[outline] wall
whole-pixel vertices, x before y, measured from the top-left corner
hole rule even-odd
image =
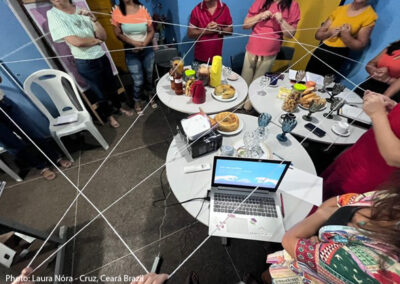
[[[300,6],[301,12],[301,19],[298,26],[299,31],[296,34],[296,39],[301,43],[305,43],[316,46],[320,44],[315,38],[315,34],[316,30],[320,27],[321,23],[325,21],[334,9],[340,4],[340,0],[320,0],[316,1],[302,0],[297,0]],[[290,46],[295,48],[295,53],[292,62],[294,63],[301,60],[292,68],[298,70],[305,69],[306,66],[311,56],[312,55],[307,55],[304,59],[300,60],[302,57],[308,53],[303,47],[296,43],[284,43],[285,46]],[[282,65],[277,61],[274,68],[278,68]],[[306,47],[312,51],[313,47]]]
[[[320,0],[316,1],[304,0],[298,0],[302,10],[303,15],[299,28],[315,28],[320,26],[321,22],[323,22],[334,8],[339,4],[340,0]],[[223,53],[224,64],[230,65],[230,58],[232,58],[235,70],[240,71],[248,38],[238,35],[225,38]],[[199,1],[174,0],[163,1],[164,9],[164,13],[169,14],[168,21],[175,23],[179,23],[183,25],[188,25],[191,11]],[[251,32],[243,30],[240,26],[243,22],[249,8],[253,2],[249,0],[245,1],[230,0],[223,1],[229,6],[233,20],[234,25],[240,25],[234,27],[234,32],[238,34],[247,35]],[[301,32],[298,34],[300,41],[304,41],[310,44],[318,44],[314,37],[315,30]],[[192,41],[186,37],[187,27],[181,27],[179,28],[174,28],[178,43],[179,41]],[[296,46],[295,61],[306,53],[302,47]],[[191,47],[189,43],[179,47],[180,52],[184,53]],[[187,62],[193,61],[193,50],[187,57]],[[302,65],[297,66],[298,68],[305,67],[307,60],[303,60]]]
[[[371,36],[371,43],[363,52],[358,58],[361,64],[350,64],[345,68],[352,71],[347,72],[349,79],[355,83],[358,84],[367,78],[368,75],[365,69],[366,64],[392,42],[400,39],[400,35],[398,29],[400,26],[400,18],[398,15],[400,8],[400,0],[383,0],[377,2],[374,6],[379,18]],[[349,87],[351,87],[351,83],[343,82]],[[346,3],[350,3],[353,1],[347,0]]]
[[[4,91],[5,95],[15,103],[16,107],[12,115],[20,125],[27,129],[32,129],[35,136],[48,136],[48,121],[11,79],[5,73],[0,67],[0,76],[4,79],[0,87]],[[30,38],[10,9],[5,1],[0,1],[0,27],[1,25],[0,34],[1,43],[0,46],[0,58],[1,58],[25,44],[31,42]],[[32,73],[38,70],[44,69],[48,69],[49,65],[43,60],[20,63],[8,63],[6,62],[27,59],[38,58],[42,58],[42,55],[33,44],[7,57],[2,60],[20,86],[21,86],[26,78]]]

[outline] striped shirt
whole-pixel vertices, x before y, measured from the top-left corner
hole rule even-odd
[[[75,36],[83,38],[95,38],[95,30],[93,24],[91,20],[88,16],[78,15],[79,9],[77,6],[75,14],[69,14],[62,11],[54,7],[47,12],[48,24],[49,28],[53,41],[58,43],[65,42],[65,37],[70,36]],[[91,47],[77,47],[67,43],[70,48],[72,55],[77,59],[82,59],[87,60],[96,59],[102,57],[106,53],[99,44]]]

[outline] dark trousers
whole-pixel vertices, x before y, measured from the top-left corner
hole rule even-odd
[[[323,76],[333,74],[335,75],[337,80],[342,78],[333,70],[339,71],[346,59],[340,56],[348,56],[349,52],[349,48],[341,48],[331,47],[323,44],[313,52],[313,55],[317,56],[319,59],[313,56],[311,58],[306,67],[306,71],[321,75]],[[327,65],[331,66],[332,68],[328,67]],[[323,62],[319,61],[320,58]],[[322,63],[325,62],[326,64]]]
[[[111,64],[106,55],[105,55],[97,59],[87,60],[77,59],[75,60],[77,68],[79,73],[86,81],[96,96],[97,102],[99,105],[98,113],[105,121],[107,117],[111,116],[114,111],[114,108],[121,109],[121,103],[119,95],[117,93],[117,87],[115,79],[112,70]]]
[[[364,90],[369,90],[378,93],[382,94],[386,92],[386,91],[390,86],[389,84],[381,82],[372,78],[370,78],[359,86],[355,91],[359,96],[363,97],[364,93],[363,89]],[[398,92],[391,98],[397,102],[400,102],[400,92]]]
[[[14,156],[19,164],[23,164],[29,167],[34,167],[41,170],[51,165],[49,162],[29,141],[25,141],[24,137],[22,133],[17,136],[13,130],[6,124],[0,122],[0,142],[8,152]],[[46,154],[55,164],[61,156],[60,152],[58,151],[53,142],[48,141],[45,139],[36,139],[35,142]]]

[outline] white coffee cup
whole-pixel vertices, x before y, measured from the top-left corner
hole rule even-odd
[[[339,123],[335,124],[335,129],[339,134],[346,135],[349,131],[350,127],[348,123],[346,122],[337,122]]]

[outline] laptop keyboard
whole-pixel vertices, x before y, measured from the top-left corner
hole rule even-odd
[[[214,193],[214,212],[227,213],[232,213],[237,207],[237,210],[233,213],[254,216],[259,216],[277,218],[278,216],[276,210],[274,198],[266,197],[252,197],[248,198],[245,202],[241,204],[239,208],[238,207],[241,202],[247,197],[245,196],[234,195],[219,193]]]

